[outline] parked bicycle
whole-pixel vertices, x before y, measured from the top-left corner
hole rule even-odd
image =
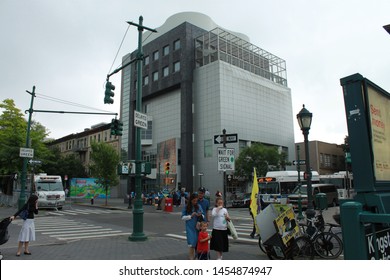
[[[320,257],[326,259],[334,259],[338,258],[341,254],[343,250],[343,243],[339,236],[331,230],[336,227],[341,227],[337,224],[329,223],[325,223],[321,209],[316,216],[311,219],[307,219],[307,224],[300,223],[299,225],[301,228],[304,235],[308,237],[313,247],[316,254]]]

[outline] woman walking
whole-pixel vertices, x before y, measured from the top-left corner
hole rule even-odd
[[[210,244],[210,250],[216,251],[217,255],[217,260],[222,260],[222,256],[223,252],[228,252],[229,243],[228,239],[227,226],[227,221],[230,221],[230,218],[227,209],[223,207],[224,203],[222,197],[216,197],[216,207],[213,208],[212,213],[213,221],[213,225],[212,236]]]
[[[24,220],[19,236],[18,241],[19,241],[18,248],[16,255],[18,258],[21,254],[21,251],[24,243],[24,255],[31,255],[31,252],[29,250],[29,241],[35,241],[35,233],[34,214],[38,214],[38,195],[32,194],[24,206],[12,216],[10,217],[11,221],[15,219],[23,210],[27,209],[28,211],[27,219]]]
[[[202,221],[204,219],[202,206],[198,205],[198,196],[196,193],[192,193],[186,207],[183,208],[182,213],[182,220],[184,220],[186,224],[186,232],[187,242],[189,249],[189,259],[191,260],[195,259],[195,251],[198,239],[199,227],[197,227],[198,222]]]

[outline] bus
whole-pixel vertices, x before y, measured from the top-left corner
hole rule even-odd
[[[353,179],[353,174],[350,172],[345,171],[341,171],[333,174],[324,175],[320,175],[320,183],[328,183],[332,184],[336,186],[338,190],[338,198],[341,199],[349,199],[354,197],[355,195]]]
[[[62,209],[65,203],[65,194],[62,182],[61,176],[57,175],[38,174],[34,176],[33,190],[35,190],[38,196],[38,207],[43,208],[51,208]]]
[[[298,171],[268,171],[265,177],[259,177],[258,180],[259,193],[266,205],[271,204],[287,204],[287,197],[294,189],[298,184]],[[312,171],[312,183],[320,183],[319,175],[317,171]],[[306,180],[304,178],[304,173],[302,170],[300,173],[300,180],[301,184],[306,184]]]

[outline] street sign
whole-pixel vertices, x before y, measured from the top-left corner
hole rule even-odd
[[[218,171],[234,171],[235,169],[235,153],[234,148],[218,148]]]
[[[29,163],[34,165],[38,165],[43,163],[39,160],[31,160],[33,159],[29,160]]]
[[[139,112],[135,110],[134,113],[134,126],[144,129],[147,129],[148,126],[147,115]]]
[[[238,134],[226,134],[226,143],[234,143],[238,142]],[[224,137],[223,133],[222,135],[214,135],[214,144],[223,144]]]
[[[299,165],[305,165],[305,163],[306,165],[305,160],[299,160]],[[293,160],[293,165],[298,165],[298,161],[297,160]]]
[[[34,154],[34,149],[28,148],[20,148],[20,155],[19,155],[20,157],[33,158]]]

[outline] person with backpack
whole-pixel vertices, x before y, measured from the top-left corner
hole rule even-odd
[[[38,214],[38,195],[32,194],[29,198],[25,205],[12,216],[10,218],[11,222],[13,220],[25,210],[27,210],[27,214],[24,220],[18,239],[18,249],[16,255],[18,257],[20,257],[23,245],[24,245],[24,255],[31,255],[31,252],[29,250],[29,241],[35,241],[35,233],[34,214]]]

